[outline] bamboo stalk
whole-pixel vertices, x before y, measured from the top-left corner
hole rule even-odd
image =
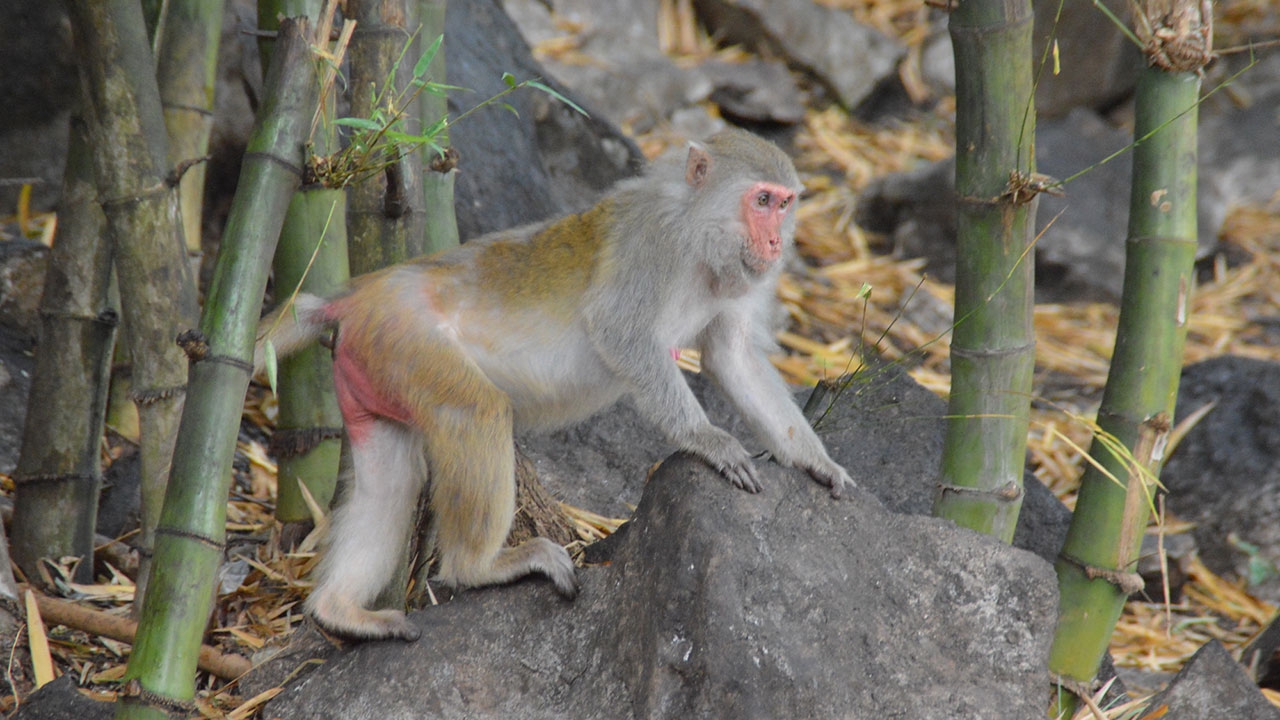
[[[422,162],[421,153],[410,153],[394,161],[382,172],[351,186],[348,207],[348,236],[350,240],[350,265],[352,274],[356,276],[424,253]],[[357,23],[349,51],[350,63],[351,111],[355,118],[372,118],[377,110],[394,113],[403,111],[413,128],[419,109],[414,103],[402,108],[387,107],[387,98],[399,97],[411,78],[419,44],[413,34],[417,29],[417,0],[349,0],[347,11]]]
[[[1138,7],[1139,36],[1148,40],[1148,65],[1139,77],[1135,109],[1135,143],[1125,273],[1115,350],[1098,417],[1099,430],[1089,452],[1099,465],[1086,468],[1073,518],[1057,569],[1060,593],[1060,614],[1050,658],[1050,669],[1062,686],[1078,694],[1089,690],[1132,587],[1117,580],[1133,570],[1153,500],[1153,484],[1163,461],[1163,448],[1157,441],[1146,459],[1149,427],[1173,416],[1181,367],[1196,250],[1197,120],[1201,67],[1208,60],[1211,17],[1201,17],[1199,0],[1153,0]],[[1076,705],[1076,694],[1058,692],[1052,715],[1069,718]],[[1146,465],[1146,473],[1133,472],[1134,465]]]
[[[310,526],[311,513],[299,484],[304,484],[315,502],[327,510],[336,490],[342,422],[333,386],[331,352],[314,345],[280,362],[276,389],[280,409],[271,449],[278,462],[278,490],[276,516],[286,527],[280,538],[283,547],[291,547]],[[345,190],[327,188],[315,183],[301,187],[290,203],[273,264],[275,275],[275,294],[278,301],[287,303],[296,290],[327,297],[339,291],[349,278]],[[278,17],[304,15],[317,21],[330,15],[319,0],[260,2],[259,21],[261,30],[276,30]],[[337,138],[332,124],[335,99],[332,84],[323,89],[321,122],[312,129],[313,153],[324,156],[337,150]],[[259,45],[269,47],[265,40]]]
[[[109,371],[117,317],[107,302],[111,271],[111,246],[102,236],[104,221],[93,180],[93,153],[87,125],[78,113],[71,120],[70,142],[56,239],[51,248],[40,305],[41,330],[16,476],[15,518],[11,527],[13,558],[28,578],[38,578],[40,558],[80,557],[75,578],[82,582],[91,582],[93,545],[101,480],[100,446],[103,430]]]
[[[186,167],[179,184],[180,209],[188,252],[198,258],[201,248],[205,164],[202,159],[206,155],[213,122],[213,101],[224,0],[167,0],[164,21],[157,39],[156,72],[168,137],[169,163],[173,168]]]
[[[154,69],[139,3],[128,0],[78,0],[69,4],[86,91],[85,115],[90,119],[96,181],[114,257],[126,335],[132,360],[132,397],[138,408],[141,435],[142,531],[139,542],[147,558],[169,474],[175,434],[182,409],[187,376],[185,359],[173,340],[197,318],[195,288],[187,261],[175,195],[168,181],[166,137]]]
[[[128,665],[117,717],[129,720],[164,718],[168,708],[183,707],[194,697],[196,660],[213,597],[215,573],[222,560],[226,507],[240,417],[252,366],[254,338],[271,259],[289,202],[300,183],[305,160],[304,145],[314,110],[317,84],[310,52],[310,24],[304,19],[282,21],[272,64],[264,86],[264,103],[250,141],[197,336],[185,337],[187,351],[192,360],[189,395],[174,456],[173,474],[165,500],[156,542],[152,587],[144,601],[137,640]]]
[[[429,149],[423,150],[427,155],[423,158],[424,232],[424,253],[429,254],[457,246],[459,241],[454,200],[454,190],[456,173],[454,157],[447,151],[452,150],[447,129],[435,139],[441,148],[446,149],[446,157],[441,157]],[[421,24],[420,39],[424,44],[444,35],[447,0],[418,0],[418,13]],[[447,97],[423,91],[419,96],[421,122],[427,126],[448,115]],[[447,83],[445,52],[443,44],[428,67],[428,79],[437,83]]]
[[[952,11],[950,24],[957,70],[956,176],[958,208],[955,320],[951,349],[952,381],[939,491],[933,514],[1011,542],[1021,503],[1034,355],[1032,322],[1035,195],[1023,187],[1034,174],[1034,120],[1031,55],[1032,12],[1030,0],[965,0]]]

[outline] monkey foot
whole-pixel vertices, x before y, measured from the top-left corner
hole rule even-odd
[[[367,610],[347,598],[314,594],[308,601],[308,608],[312,617],[323,630],[339,636],[357,640],[397,639],[410,642],[418,640],[422,631],[408,620],[404,612],[397,610]]]

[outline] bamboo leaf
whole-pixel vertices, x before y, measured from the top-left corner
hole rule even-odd
[[[439,35],[421,56],[415,65],[413,71],[414,78],[421,78],[425,77],[431,63],[434,59],[441,46],[443,39],[443,35]]]
[[[334,124],[344,126],[375,132],[380,131],[383,127],[383,125],[371,119],[356,117],[345,117],[334,120]]]
[[[530,80],[525,82],[527,86],[541,91],[562,102],[580,114],[589,117],[589,114],[581,107],[557,91],[541,82],[534,80]]]

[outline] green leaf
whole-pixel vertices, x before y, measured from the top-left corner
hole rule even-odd
[[[560,93],[539,81],[529,80],[524,83],[530,87],[541,91],[564,103],[583,116],[589,117],[589,114],[581,107]]]
[[[520,117],[518,112],[515,107],[507,103],[501,103],[501,107],[502,107],[509,111],[518,118]]]
[[[439,35],[426,50],[416,63],[413,72],[413,77],[418,78],[425,77],[429,67],[441,46],[443,39],[443,35]]]
[[[353,127],[354,128],[376,132],[382,130],[382,125],[370,119],[354,117],[337,118],[333,123],[337,125]]]
[[[512,74],[508,72],[504,72],[502,78],[503,81],[508,87],[513,88],[518,84],[515,78]]]
[[[428,137],[396,131],[388,131],[384,133],[384,137],[389,140],[397,143],[401,143],[411,145],[422,145],[430,142]]]

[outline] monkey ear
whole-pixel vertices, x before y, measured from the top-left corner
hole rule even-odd
[[[712,157],[705,147],[696,143],[690,143],[686,169],[686,183],[693,188],[699,188],[704,184],[710,173],[712,166]]]

